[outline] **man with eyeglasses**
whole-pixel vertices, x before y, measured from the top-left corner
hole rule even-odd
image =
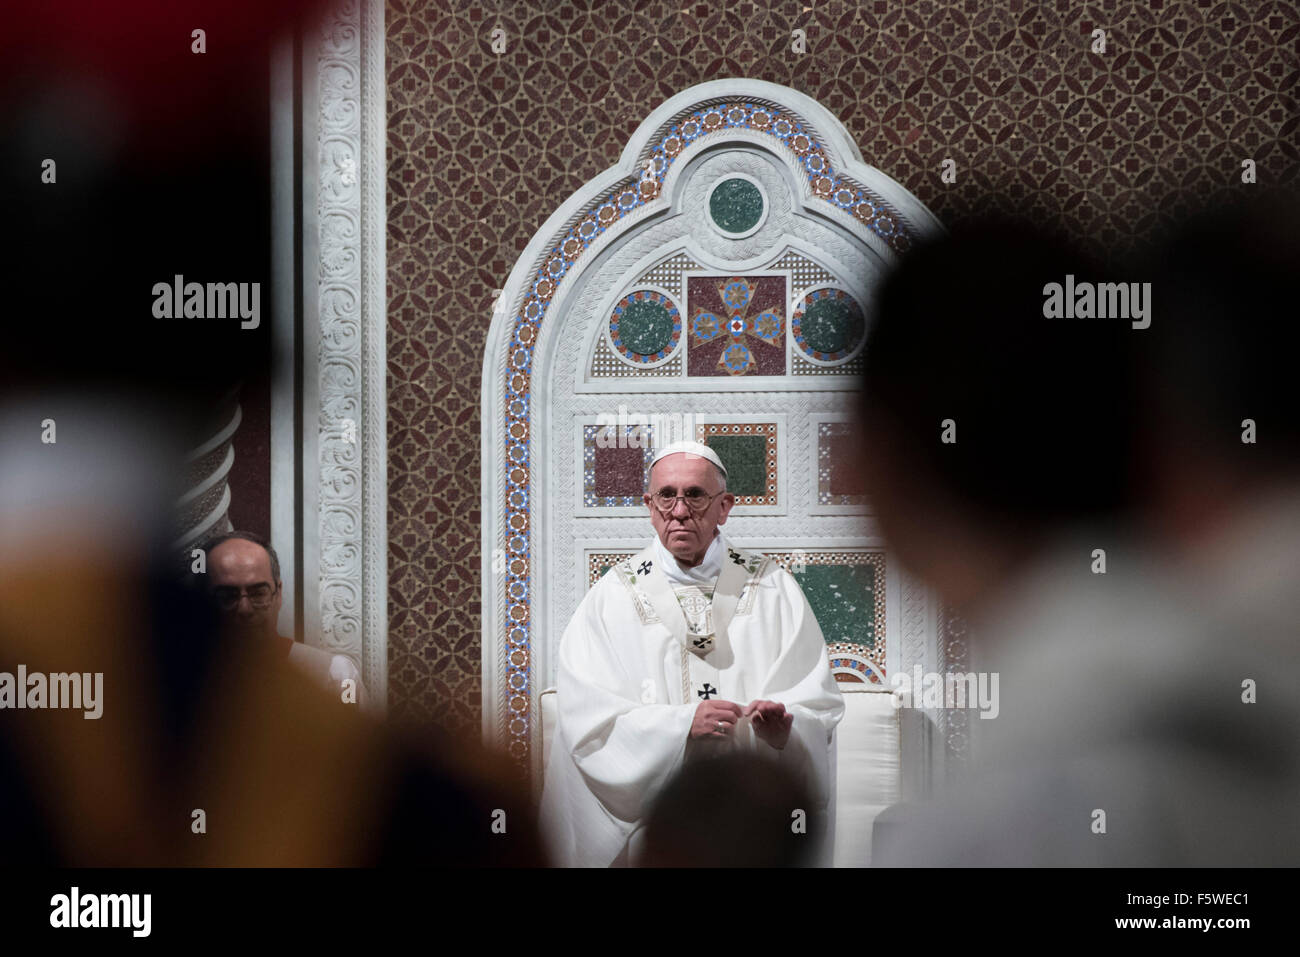
[[[254,533],[235,531],[214,537],[205,544],[209,588],[227,633],[235,639],[272,642],[284,658],[307,675],[317,684],[346,703],[365,704],[365,690],[358,669],[348,657],[277,635],[277,621],[283,599],[278,558],[268,541]]]
[[[802,783],[814,797],[811,808],[791,808],[791,820],[806,819],[810,860],[824,864],[832,730],[843,715],[843,699],[831,674],[822,632],[796,580],[771,558],[732,546],[720,532],[736,502],[726,487],[726,470],[715,451],[698,442],[677,442],[660,449],[651,462],[649,490],[643,496],[656,537],[643,551],[611,568],[586,594],[560,641],[557,677],[557,729],[545,778],[540,823],[554,860],[566,866],[635,866],[643,856],[646,818],[656,796],[676,774],[703,757],[752,752],[772,761]]]

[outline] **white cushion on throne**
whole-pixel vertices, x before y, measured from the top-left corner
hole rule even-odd
[[[896,699],[891,689],[873,684],[840,683],[845,703],[845,715],[834,731],[837,758],[834,772],[835,825],[833,839],[834,865],[838,867],[862,867],[870,864],[872,828],[875,818],[884,808],[900,801],[901,778],[899,712],[893,703]]]

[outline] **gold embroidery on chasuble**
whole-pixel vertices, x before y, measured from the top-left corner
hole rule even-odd
[[[661,619],[643,586],[644,577],[649,571],[648,565],[639,565],[640,555],[618,563],[613,572],[625,587],[640,621],[644,625],[659,623]],[[680,651],[679,659],[681,686],[681,702],[685,703],[691,701],[690,656],[686,648],[679,645]]]
[[[687,636],[691,652],[702,658],[713,649],[715,634],[713,622],[713,589],[706,590],[697,585],[674,584],[673,588],[675,596],[685,616],[687,624]]]
[[[619,563],[616,567],[616,573],[628,590],[635,609],[642,624],[651,624],[660,620],[651,602],[639,583],[637,573],[633,566],[632,558]]]
[[[691,703],[690,654],[685,647],[679,647],[680,659],[680,668],[682,699],[682,703]]]
[[[769,560],[766,556],[728,548],[727,559],[734,566],[740,566],[744,575],[737,594],[726,593],[719,595],[715,587],[670,582],[663,578],[651,584],[653,561],[648,550],[616,564],[613,573],[624,586],[642,624],[665,623],[676,633],[681,646],[680,659],[683,703],[719,696],[717,668],[707,658],[717,648],[717,624],[714,611],[720,611],[723,622],[752,613],[759,581]],[[661,612],[667,614],[662,604],[670,591],[681,610],[685,633],[665,620]],[[736,588],[734,577],[723,574],[722,578],[732,582],[726,588]],[[662,603],[657,609],[652,594]]]

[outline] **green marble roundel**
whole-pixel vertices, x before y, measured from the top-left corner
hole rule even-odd
[[[802,320],[802,333],[809,347],[817,352],[829,354],[853,350],[861,339],[864,329],[860,315],[850,302],[844,299],[820,298],[808,305]]]
[[[629,351],[639,355],[653,355],[668,345],[672,337],[673,323],[668,311],[660,302],[634,301],[625,306],[618,324],[618,338]]]
[[[709,200],[709,214],[721,230],[731,233],[744,233],[757,225],[763,216],[764,202],[762,194],[754,184],[745,179],[733,178],[720,183],[713,191]]]

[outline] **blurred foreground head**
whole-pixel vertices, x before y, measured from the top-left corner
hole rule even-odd
[[[1169,228],[1142,269],[1152,280],[1159,309],[1148,338],[1142,401],[1144,439],[1139,449],[1149,514],[1160,537],[1177,549],[1191,549],[1210,540],[1237,513],[1263,506],[1300,486],[1300,418],[1297,414],[1295,284],[1300,272],[1300,196],[1293,190],[1274,192],[1205,211]]]
[[[991,590],[1053,533],[1085,532],[1049,555],[972,631],[1000,679],[1001,717],[970,723],[971,777],[872,848],[876,865],[1279,866],[1299,860],[1296,793],[1300,793],[1300,665],[1294,625],[1300,614],[1300,513],[1290,291],[1298,267],[1295,205],[1274,199],[1198,215],[1158,239],[1155,256],[1108,280],[1151,283],[1150,327],[1142,330],[1115,319],[1048,320],[1041,315],[1043,283],[1061,281],[1060,249],[1022,229],[993,228],[941,240],[908,258],[887,283],[868,349],[864,413],[869,490],[892,547],[951,599]],[[945,446],[931,439],[945,415],[956,421],[957,443]],[[1108,572],[1094,574],[1087,557],[1096,542],[1112,554]],[[1089,826],[1098,809],[1109,817],[1104,830]]]
[[[380,864],[475,865],[542,863],[525,789],[503,757],[428,730],[417,740],[380,725],[299,675],[269,641],[224,641],[206,589],[197,586],[189,564],[177,582],[173,534],[185,449],[194,446],[184,417],[159,417],[157,409],[175,407],[87,391],[50,391],[0,403],[0,633],[0,781],[0,862],[73,866],[323,866]],[[94,690],[94,707],[83,698],[55,705],[55,678],[63,687]],[[242,542],[265,564],[270,555],[254,543]],[[247,581],[238,603],[250,606]],[[269,565],[250,569],[274,578]],[[25,707],[15,707],[14,686]]]
[[[684,773],[680,773],[661,791],[648,820],[641,865],[649,867],[794,867],[814,864],[824,837],[807,793],[787,774],[767,760],[748,754],[729,754],[692,763]],[[803,810],[806,832],[795,827],[795,812]]]
[[[1044,317],[1045,285],[1125,280],[1128,276],[1106,275],[1080,251],[1028,225],[1000,220],[976,223],[914,249],[884,281],[866,346],[859,443],[866,492],[890,545],[905,565],[935,586],[949,603],[968,606],[984,600],[1053,538],[1075,523],[1109,522],[1126,506],[1130,489],[1132,395],[1130,358],[1133,337],[1145,334],[1122,319],[1051,319]]]

